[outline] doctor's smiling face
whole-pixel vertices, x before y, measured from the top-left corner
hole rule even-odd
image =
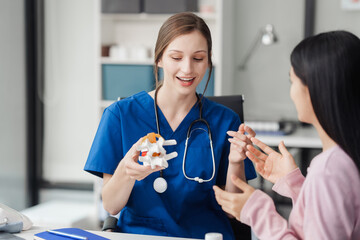
[[[156,88],[162,84],[167,87],[169,91],[183,95],[194,93],[198,84],[199,84],[205,74],[207,69],[209,69],[209,78],[204,80],[208,83],[212,72],[212,62],[211,58],[212,50],[212,40],[210,30],[202,18],[193,13],[187,12],[183,12],[174,15],[168,18],[161,27],[159,31],[155,48],[154,67],[154,71],[156,82]],[[163,68],[164,76],[164,81],[160,84],[158,77],[158,67]],[[207,89],[205,87],[204,94]]]
[[[174,90],[181,94],[188,94],[196,91],[196,88],[203,78],[209,65],[208,56],[208,48],[206,39],[197,29],[189,33],[181,35],[172,40],[165,50],[158,64],[158,66],[163,68],[164,74],[164,80],[163,84],[166,88]]]

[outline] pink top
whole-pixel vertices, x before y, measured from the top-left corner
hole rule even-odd
[[[360,239],[360,175],[356,166],[349,156],[338,146],[336,146],[320,154],[313,159],[309,168],[306,180],[298,169],[296,169],[284,177],[278,180],[272,189],[281,195],[292,198],[293,206],[288,222],[276,212],[273,200],[266,194],[259,190],[254,192],[245,204],[241,212],[241,222],[251,226],[254,233],[260,239]]]

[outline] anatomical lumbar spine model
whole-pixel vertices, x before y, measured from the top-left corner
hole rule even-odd
[[[166,154],[166,150],[162,147],[164,146],[173,145],[177,144],[176,140],[165,140],[161,135],[153,133],[146,134],[148,136],[143,137],[141,143],[137,148],[138,151],[142,151],[139,157],[139,161],[142,162],[146,166],[150,165],[153,170],[157,166],[165,168],[169,167],[167,161],[178,156],[177,152],[173,152],[169,154]]]

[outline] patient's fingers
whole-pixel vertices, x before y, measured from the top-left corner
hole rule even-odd
[[[253,146],[251,145],[247,145],[247,149],[258,158],[263,161],[265,161],[268,156],[257,149]]]
[[[265,152],[265,153],[270,154],[273,152],[274,152],[274,150],[268,146],[267,145],[256,138],[254,137],[252,137],[251,140],[252,142]]]
[[[214,185],[213,188],[217,202],[221,205],[225,204],[229,204],[228,192],[225,191],[218,187],[219,186]]]
[[[255,164],[255,168],[258,173],[263,176],[265,173],[264,169],[265,167],[265,162],[257,158],[255,155],[248,151],[245,152],[247,153],[245,153],[248,158]]]
[[[263,160],[261,160],[258,158],[252,153],[248,151],[246,151],[245,154],[250,160],[256,164],[256,166],[260,166],[258,167],[263,168],[265,163]]]

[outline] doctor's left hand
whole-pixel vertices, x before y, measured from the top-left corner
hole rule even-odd
[[[231,143],[230,147],[229,162],[232,163],[238,163],[246,158],[247,145],[252,145],[251,137],[255,137],[256,135],[255,131],[251,128],[250,127],[245,125],[246,124],[241,124],[237,132],[233,131],[228,131],[227,134],[232,137],[227,140]],[[246,136],[245,133],[249,133]]]
[[[246,202],[250,197],[255,190],[254,188],[243,181],[237,177],[233,175],[232,174],[231,179],[235,186],[237,186],[241,191],[242,189],[242,193],[233,193],[222,190],[222,189],[215,185],[213,187],[215,194],[216,199],[218,203],[222,208],[224,211],[233,216],[239,221],[240,221],[240,217],[242,209]]]

